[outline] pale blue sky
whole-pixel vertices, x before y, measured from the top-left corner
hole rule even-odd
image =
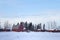
[[[8,17],[9,18],[14,17],[18,17],[23,16],[21,17],[26,16],[48,16],[46,15],[51,16],[53,16],[58,15],[56,16],[60,15],[60,0],[0,0],[0,15],[1,19],[3,16],[3,18]]]

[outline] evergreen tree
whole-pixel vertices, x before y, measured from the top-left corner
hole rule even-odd
[[[26,30],[28,30],[28,26],[27,22],[25,22],[25,26]]]
[[[43,30],[45,30],[45,24],[43,24]]]
[[[31,32],[32,28],[32,23],[30,23],[29,25],[29,29]]]

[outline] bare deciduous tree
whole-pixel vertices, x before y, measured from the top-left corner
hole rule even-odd
[[[5,21],[4,26],[5,29],[10,29],[11,27],[11,26],[8,21]]]

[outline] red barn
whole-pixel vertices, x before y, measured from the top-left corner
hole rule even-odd
[[[23,31],[24,29],[24,25],[22,21],[19,26],[18,31]]]

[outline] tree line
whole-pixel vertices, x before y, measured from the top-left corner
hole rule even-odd
[[[12,25],[8,23],[10,22],[6,21],[4,24],[4,25],[2,29],[1,22],[0,23],[0,32],[3,28],[3,32],[4,30],[13,31],[43,31],[47,30],[46,27],[46,24],[38,23],[40,24],[33,24],[32,22],[28,23],[27,21],[25,22],[20,22],[19,24],[19,22],[16,24],[12,24]],[[49,25],[49,23],[47,24],[49,27],[47,28],[51,29],[58,30],[59,26],[58,29],[55,21],[52,22],[51,21]]]

